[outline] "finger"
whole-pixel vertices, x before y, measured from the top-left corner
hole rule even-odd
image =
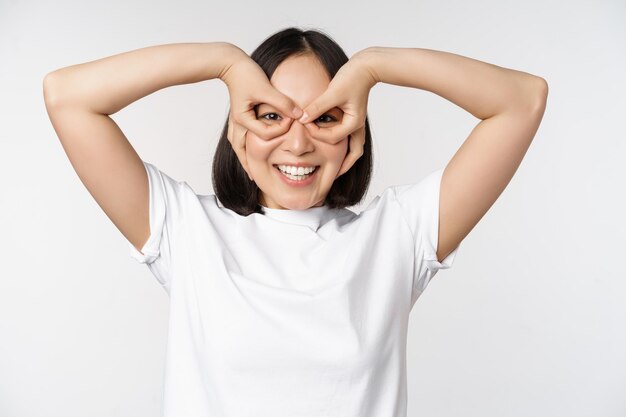
[[[300,118],[303,112],[291,99],[277,90],[268,82],[268,88],[264,89],[264,90],[260,97],[255,98],[261,103],[267,103],[278,109],[283,114],[289,118],[296,119]]]
[[[255,102],[259,103],[266,103],[279,110],[280,113],[284,115],[283,120],[277,124],[270,125],[258,120],[254,110],[250,110],[240,117],[239,122],[264,140],[268,140],[281,135],[287,132],[293,120],[299,118],[303,111],[288,97],[276,90],[268,81],[267,86],[259,96],[254,98]]]
[[[258,136],[265,140],[269,140],[282,135],[288,131],[291,124],[294,119],[285,117],[278,124],[274,123],[270,125],[267,124],[262,121],[256,119],[254,115],[254,110],[251,114],[247,114],[239,118],[238,123],[254,133]]]
[[[247,175],[252,180],[248,167],[246,149],[246,134],[247,130],[240,125],[235,123],[233,130],[234,131],[233,138],[233,149],[237,155],[238,159]]]
[[[233,130],[234,124],[232,119],[232,115],[229,111],[228,124],[227,140],[231,143],[232,146],[233,140]]]
[[[344,113],[341,124],[330,127],[321,127],[321,128],[314,123],[307,123],[305,126],[313,137],[320,140],[330,143],[335,144],[359,128],[359,124],[357,119]]]
[[[337,177],[341,176],[349,170],[364,153],[365,135],[365,128],[364,126],[359,129],[351,134],[349,138],[349,151],[344,160],[337,175]]]
[[[317,119],[324,113],[329,110],[339,105],[338,100],[333,90],[329,88],[312,102],[303,109],[303,114],[298,120],[302,123],[308,123]]]

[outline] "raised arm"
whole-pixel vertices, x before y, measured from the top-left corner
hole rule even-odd
[[[445,167],[440,191],[437,259],[441,261],[459,245],[493,204],[511,180],[533,139],[543,116],[547,100],[548,86],[544,79],[527,73],[505,68],[447,52],[417,48],[370,47],[355,54],[334,76],[326,92],[307,106],[299,122],[304,123],[314,137],[334,144],[350,133],[350,151],[341,170],[346,170],[362,155],[364,142],[363,126],[365,122],[369,90],[380,82],[430,91],[458,105],[481,120]],[[341,124],[328,128],[318,128],[312,121],[336,105],[344,112]]]
[[[439,231],[437,257],[440,262],[465,238],[494,203],[508,184],[522,161],[537,131],[543,116],[547,101],[548,87],[544,79],[527,73],[505,68],[447,52],[416,48],[396,48],[372,47],[363,51],[372,75],[379,82],[422,89],[432,92],[458,105],[481,120],[473,130],[446,166],[443,174],[440,194]]]
[[[59,69],[46,75],[44,82],[44,99],[49,118],[73,167],[91,195],[127,240],[140,251],[150,234],[149,215],[148,179],[142,161],[118,126],[109,116],[117,112],[137,100],[156,91],[167,87],[217,78],[228,64],[233,53],[239,53],[233,45],[222,42],[209,43],[187,43],[152,46],[96,60]]]

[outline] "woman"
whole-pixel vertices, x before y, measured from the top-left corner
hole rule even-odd
[[[170,319],[165,372],[164,413],[168,416],[406,416],[406,333],[410,309],[439,269],[451,268],[459,245],[501,194],[522,160],[542,119],[547,97],[547,84],[542,78],[444,52],[415,48],[369,47],[349,59],[336,43],[320,32],[289,28],[268,37],[250,57],[230,43],[169,44],[141,49],[54,71],[43,82],[49,117],[76,172],[101,207],[128,240],[132,256],[147,265],[170,295]],[[430,90],[482,119],[444,169],[437,169],[415,184],[389,187],[357,215],[346,208],[361,201],[369,183],[371,168],[371,136],[366,116],[369,91],[377,82]],[[226,83],[232,106],[213,162],[214,195],[197,195],[186,182],[175,181],[152,164],[142,161],[109,115],[161,88],[218,78]]]

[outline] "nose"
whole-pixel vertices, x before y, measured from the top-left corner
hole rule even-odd
[[[309,133],[305,126],[297,120],[293,120],[289,130],[285,133],[282,148],[296,155],[300,155],[305,153],[314,151],[315,146]]]

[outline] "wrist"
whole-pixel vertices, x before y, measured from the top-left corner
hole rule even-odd
[[[224,42],[218,42],[219,47],[221,48],[220,55],[222,57],[222,61],[220,69],[217,78],[225,82],[224,76],[233,65],[233,64],[242,59],[250,59],[246,52],[232,43]]]
[[[377,63],[380,58],[381,54],[381,47],[372,46],[359,51],[353,55],[351,59],[358,63],[363,69],[367,71],[371,79],[371,83],[370,87],[372,87],[378,83],[383,82],[380,76],[378,69]]]

